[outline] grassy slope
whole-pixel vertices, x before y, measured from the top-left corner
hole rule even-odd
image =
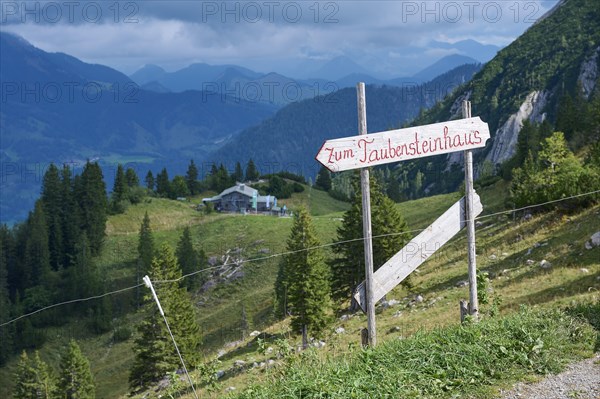
[[[511,312],[524,303],[551,306],[596,298],[600,271],[598,248],[591,251],[584,250],[583,245],[600,223],[600,206],[567,218],[554,213],[536,217],[526,222],[514,222],[504,215],[480,220],[483,224],[477,227],[479,267],[499,274],[492,282],[496,295],[502,298],[501,312]],[[139,225],[145,211],[149,212],[157,241],[175,245],[184,226],[190,225],[195,245],[213,256],[220,256],[225,250],[240,246],[246,259],[265,258],[284,250],[292,219],[259,216],[201,215],[188,203],[154,199],[150,202],[132,207],[123,215],[111,217],[107,229],[110,233],[99,266],[108,279],[107,289],[115,289],[134,285],[135,258]],[[384,310],[378,315],[378,330],[382,341],[441,325],[456,324],[458,316],[458,300],[468,296],[467,287],[455,288],[456,282],[466,279],[466,269],[464,237],[460,235],[420,268],[414,279],[415,289],[398,288],[387,297],[403,300],[399,306]],[[249,262],[244,267],[244,278],[195,297],[196,302],[210,305],[199,305],[199,320],[204,330],[207,359],[226,343],[241,339],[241,309],[243,303],[252,329],[264,330],[289,337],[286,321],[269,327],[273,285],[278,257]],[[71,337],[79,339],[86,354],[90,359],[98,387],[98,398],[107,398],[125,394],[128,369],[132,359],[131,340],[114,345],[111,333],[96,337],[87,334],[80,324],[73,322],[65,326],[48,331],[50,343],[42,348],[42,356],[55,365],[59,347]],[[331,199],[318,190],[307,190],[286,203],[292,209],[303,201],[316,216],[314,220],[322,243],[332,242],[345,205]],[[457,193],[398,204],[411,229],[423,229],[457,199]],[[358,314],[346,321],[335,324],[346,328],[347,334],[333,334],[333,328],[324,339],[329,343],[323,353],[331,355],[342,353],[359,342],[359,330],[366,324],[364,315]],[[264,372],[254,370],[236,375],[227,374],[214,396],[218,397],[228,385],[240,387],[266,378]],[[236,359],[259,361],[264,357],[256,352],[256,342],[248,348],[226,346],[231,352],[223,357],[220,367],[226,370]],[[481,192],[486,213],[496,211],[507,188],[500,183]],[[117,310],[126,313],[132,308],[135,290],[112,297]],[[14,362],[0,372],[0,387],[10,385],[10,374],[14,369]],[[555,265],[550,271],[543,271],[537,266],[542,257]],[[426,301],[411,308],[406,305],[417,294],[423,295]],[[132,325],[136,316],[130,314],[115,321],[120,325]],[[535,260],[535,264],[527,266],[526,259]],[[548,244],[533,248],[536,242]],[[579,270],[586,267],[588,274]]]
[[[558,212],[535,216],[530,221],[514,220],[510,215],[501,215],[481,218],[477,228],[478,256],[478,268],[493,273],[491,297],[500,299],[499,311],[503,314],[511,314],[524,305],[546,308],[554,308],[581,302],[598,302],[600,286],[600,248],[585,250],[584,243],[600,226],[600,205],[574,215],[564,216]],[[458,301],[468,297],[468,287],[456,287],[458,282],[467,280],[465,240],[464,231],[439,251],[419,269],[414,278],[414,287],[411,291],[399,286],[388,295],[388,299],[399,299],[401,304],[387,309],[379,308],[377,320],[380,341],[385,342],[443,326],[457,325],[459,320]],[[345,356],[349,348],[356,347],[360,341],[360,329],[366,326],[366,317],[360,312],[344,321],[338,320],[325,335],[326,347],[320,351],[323,358]],[[402,204],[398,206],[407,217],[411,227],[423,228],[459,198],[455,193]],[[270,383],[273,373],[259,368],[243,372],[228,372],[222,380],[219,388],[211,397],[220,397],[228,386],[240,388],[259,382]],[[255,340],[247,340],[221,358],[220,369],[229,370],[239,358],[249,363],[265,361],[269,356],[261,355]],[[496,212],[506,194],[506,185],[501,182],[480,192],[485,209],[483,216]],[[277,337],[287,337],[293,344],[299,338],[290,335],[288,324],[285,320],[265,330]],[[543,258],[554,264],[550,270],[542,270],[538,264]],[[483,316],[487,318],[492,304],[482,305]],[[415,304],[413,300],[418,293],[424,297],[424,302]],[[347,331],[343,334],[334,334],[334,328],[342,326]],[[267,343],[277,349],[276,338]],[[504,385],[496,381],[495,386]],[[335,369],[335,365],[325,366]]]

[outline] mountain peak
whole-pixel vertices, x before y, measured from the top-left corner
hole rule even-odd
[[[12,44],[12,45],[16,45],[30,47],[35,48],[33,45],[21,36],[17,34],[9,32],[0,31],[0,41]]]
[[[473,58],[466,56],[458,54],[452,54],[442,58],[433,64],[414,75],[413,78],[417,79],[421,81],[427,81],[432,79],[459,66],[467,64],[477,64],[480,62]]]
[[[319,78],[333,80],[337,80],[352,74],[361,74],[370,75],[371,73],[366,69],[355,62],[350,58],[346,56],[339,56],[330,60],[312,74]]]

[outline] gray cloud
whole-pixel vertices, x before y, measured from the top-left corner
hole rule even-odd
[[[125,1],[117,3],[85,0],[71,3],[64,2],[21,2],[1,1],[0,6],[0,29],[19,34],[43,50],[67,52],[88,62],[102,63],[130,73],[147,63],[154,63],[169,69],[181,68],[193,62],[233,63],[265,71],[293,72],[295,65],[310,59],[328,59],[341,55],[347,55],[369,69],[384,74],[401,74],[420,69],[453,50],[432,48],[431,42],[435,40],[450,43],[466,39],[473,39],[485,44],[504,46],[512,41],[555,4],[557,0],[505,1],[318,1]]]

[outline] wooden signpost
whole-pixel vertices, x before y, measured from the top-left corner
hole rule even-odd
[[[365,257],[365,281],[358,287],[355,297],[367,315],[368,326],[365,341],[373,348],[376,344],[375,303],[413,271],[434,252],[426,253],[426,244],[433,242],[437,249],[467,225],[470,300],[468,312],[476,318],[478,310],[475,268],[475,238],[474,219],[482,210],[482,206],[473,189],[472,149],[484,147],[486,142],[490,137],[489,126],[478,117],[472,118],[470,112],[470,103],[465,101],[463,105],[463,119],[377,133],[367,134],[365,88],[364,83],[357,83],[358,136],[327,140],[316,155],[316,160],[333,172],[356,169],[361,168],[361,181],[363,216],[363,230]],[[370,199],[369,174],[368,167],[423,157],[449,153],[459,151],[465,151],[465,197],[455,204],[436,221],[387,262],[373,276],[372,236]],[[410,246],[418,248],[416,252],[410,256]]]

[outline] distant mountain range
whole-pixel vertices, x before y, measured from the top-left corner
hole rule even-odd
[[[401,77],[412,77],[427,67],[441,61],[445,56],[459,55],[466,56],[474,59],[473,63],[486,63],[494,57],[501,48],[497,46],[483,44],[471,39],[451,43],[435,41],[420,45],[404,46],[400,49],[388,48],[379,50],[369,48],[368,52],[356,49],[351,52],[332,59],[323,58],[318,56],[297,60],[293,67],[282,68],[279,73],[299,79],[320,78],[336,81],[352,74],[368,75],[379,80],[389,80]],[[449,71],[453,66],[449,66],[444,72]]]
[[[193,64],[180,70],[169,72],[156,65],[146,65],[131,75],[131,79],[146,90],[161,92],[182,92],[188,90],[200,90],[217,95],[228,94],[252,101],[266,102],[281,106],[305,99],[328,94],[343,88],[354,86],[359,81],[371,84],[394,86],[404,86],[424,83],[461,65],[470,64],[478,64],[478,61],[470,57],[459,55],[448,55],[414,76],[383,80],[374,77],[366,70],[347,57],[337,57],[327,63],[316,71],[313,79],[294,79],[274,72],[263,74],[235,65],[221,65]]]

